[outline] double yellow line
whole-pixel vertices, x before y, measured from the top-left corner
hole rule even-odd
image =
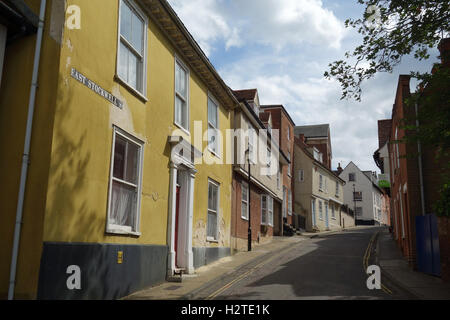
[[[364,272],[367,273],[367,271],[369,264],[369,258],[370,260],[372,250],[375,240],[377,237],[379,233],[379,231],[375,233],[374,234],[370,240],[369,243],[368,247],[367,247],[363,258],[363,262]],[[381,287],[384,292],[390,295],[392,295],[392,291],[386,287],[386,286],[381,283]]]
[[[278,254],[274,256],[269,259],[265,260],[253,267],[249,270],[235,279],[219,289],[204,299],[206,300],[211,300],[213,299],[223,292],[228,289],[236,283],[240,281],[244,278],[264,265],[274,260],[283,253],[291,250],[295,247],[287,247],[286,249],[282,249]]]

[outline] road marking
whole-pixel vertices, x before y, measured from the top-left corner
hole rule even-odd
[[[363,259],[363,263],[364,271],[366,274],[367,270],[369,261],[371,254],[372,248],[376,237],[379,233],[379,231],[372,236],[372,237],[369,242],[369,244],[366,250]],[[381,282],[381,287],[383,291],[389,295],[392,295],[392,291],[383,284]]]
[[[282,250],[276,255],[267,260],[265,260],[253,267],[249,270],[235,279],[225,285],[208,296],[205,300],[211,300],[213,299],[223,292],[228,289],[236,283],[240,281],[245,277],[251,273],[255,271],[264,265],[274,260],[283,253],[290,251],[294,249],[294,247],[289,247],[288,245],[288,247]]]

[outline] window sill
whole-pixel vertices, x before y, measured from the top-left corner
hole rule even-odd
[[[112,227],[108,227],[106,231],[107,234],[116,235],[123,235],[134,236],[138,237],[142,235],[141,234],[140,232],[127,231],[129,230]]]
[[[176,122],[174,122],[175,126],[179,128],[181,130],[186,134],[189,136],[190,136],[190,131],[189,131]]]
[[[248,218],[241,216],[241,219],[248,222],[250,220]]]
[[[208,151],[214,156],[219,159],[221,159],[221,156],[216,152],[212,150],[208,147]]]
[[[212,243],[219,243],[219,241],[218,240],[211,237],[207,237],[206,241]]]
[[[119,76],[116,74],[114,77],[115,80],[129,91],[143,102],[146,103],[148,102],[148,98],[137,90],[131,86],[124,80]]]

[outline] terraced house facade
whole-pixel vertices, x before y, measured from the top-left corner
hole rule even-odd
[[[347,215],[342,209],[344,202],[344,189],[345,181],[338,177],[329,169],[324,161],[323,156],[316,147],[307,145],[303,134],[295,137],[294,154],[294,183],[295,197],[294,210],[298,216],[297,220],[299,224],[298,228],[309,231],[339,230],[349,223],[345,224],[348,219]]]
[[[177,272],[193,273],[196,268],[230,253],[230,239],[232,166],[225,161],[223,137],[232,124],[231,112],[239,103],[174,12],[165,0],[126,0],[92,1],[82,0],[24,1],[10,0],[11,7],[20,2],[43,20],[43,28],[6,45],[0,100],[0,147],[10,152],[0,158],[0,167],[9,169],[0,173],[3,182],[0,188],[0,220],[1,254],[5,257],[0,264],[0,295],[12,293],[14,297],[52,299],[118,298],[171,277]],[[32,128],[27,125],[27,108],[32,75],[37,81]],[[28,175],[21,170],[26,127],[31,134]],[[70,27],[66,24],[67,12],[76,14],[78,9],[81,14],[80,24]],[[78,272],[82,281],[72,289],[67,286],[67,277]],[[18,71],[25,76],[26,82],[14,76]],[[22,202],[18,191],[23,187],[25,192]],[[40,52],[40,58],[33,60],[35,49]]]

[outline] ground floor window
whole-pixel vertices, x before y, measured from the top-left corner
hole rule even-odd
[[[116,127],[114,129],[110,186],[109,208],[107,229],[111,232],[128,233],[135,233],[139,231],[140,198],[143,155],[143,143],[132,137]]]
[[[248,184],[244,182],[242,182],[241,187],[241,217],[246,220],[248,220],[249,216],[248,204],[249,202],[249,191]]]
[[[318,202],[319,204],[319,219],[323,219],[323,206],[322,201],[319,200]]]
[[[214,241],[218,240],[218,223],[219,201],[219,184],[209,179],[208,186],[208,199],[207,234],[207,240]]]
[[[273,198],[267,195],[262,195],[261,198],[261,223],[262,225],[266,225],[273,226]]]

